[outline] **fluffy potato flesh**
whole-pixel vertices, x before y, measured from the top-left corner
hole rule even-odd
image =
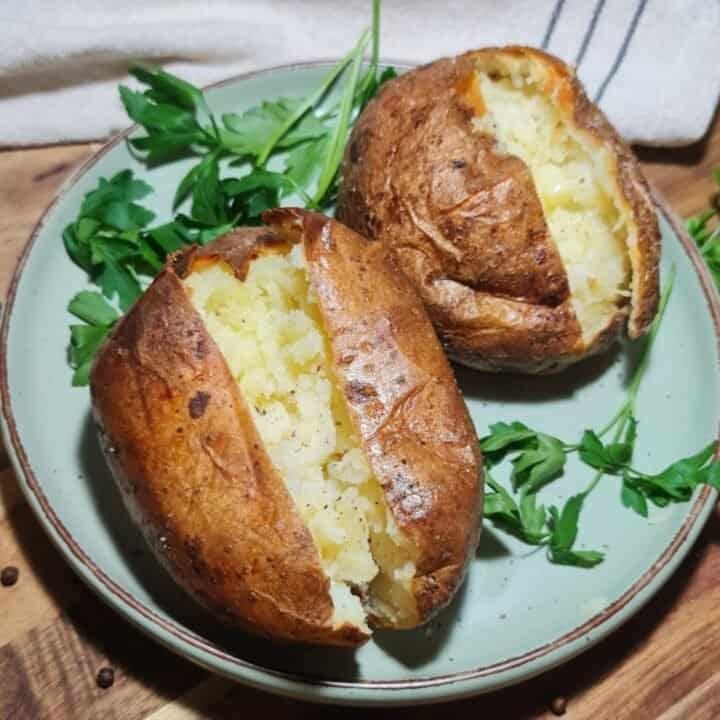
[[[630,295],[630,262],[628,254],[628,234],[633,231],[626,208],[620,206],[619,194],[612,179],[615,161],[609,151],[599,145],[592,136],[574,127],[545,90],[545,80],[531,62],[516,62],[506,65],[499,58],[493,62],[479,65],[475,74],[476,88],[481,100],[474,105],[478,114],[473,121],[476,130],[495,137],[498,150],[522,159],[531,172],[551,236],[556,244],[568,276],[572,304],[586,344],[607,326]]]
[[[264,254],[251,261],[245,280],[239,280],[223,262],[199,263],[184,281],[192,302],[224,356],[251,411],[263,444],[284,482],[317,547],[323,569],[329,579],[334,608],[333,625],[353,624],[367,632],[367,610],[383,624],[398,626],[415,624],[417,612],[411,589],[415,570],[413,549],[395,525],[380,486],[370,468],[351,425],[343,395],[333,376],[330,350],[317,303],[310,286],[301,246],[297,245],[290,250]]]

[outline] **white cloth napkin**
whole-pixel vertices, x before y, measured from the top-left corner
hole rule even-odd
[[[127,81],[126,70],[131,61],[144,60],[158,63],[200,85],[254,69],[306,60],[338,58],[348,50],[370,20],[370,0],[90,0],[29,0],[0,3],[0,146],[102,138],[129,124],[117,96],[117,83]],[[699,139],[709,126],[720,91],[720,61],[717,50],[720,33],[720,2],[710,0],[384,0],[382,11],[382,57],[418,63],[484,45],[515,43],[544,47],[574,65],[589,92],[628,141],[657,145],[683,145]]]

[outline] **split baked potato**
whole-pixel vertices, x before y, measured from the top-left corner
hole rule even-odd
[[[603,350],[626,332],[632,339],[643,334],[654,316],[658,299],[659,234],[653,201],[636,159],[599,110],[588,99],[571,69],[549,54],[523,47],[481,49],[415,69],[385,84],[357,121],[346,150],[337,218],[365,236],[386,243],[418,291],[445,346],[456,360],[481,369],[535,373],[557,371],[576,361]]]
[[[282,209],[264,214],[268,227],[236,230],[204,248],[193,247],[176,254],[99,350],[91,374],[92,405],[105,453],[128,509],[157,556],[178,584],[223,621],[280,640],[353,646],[366,641],[373,627],[408,628],[422,623],[453,598],[479,537],[482,495],[478,441],[450,368],[419,298],[390,262],[385,246],[367,241],[333,220],[300,210]]]

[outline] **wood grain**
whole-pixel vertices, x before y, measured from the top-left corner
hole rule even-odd
[[[75,578],[46,537],[22,497],[5,452],[0,445],[0,566],[15,565],[21,570],[18,584],[0,591],[0,720],[82,720],[91,718],[121,720],[211,720],[259,715],[275,718],[319,717],[364,718],[368,711],[320,707],[265,695],[213,676],[155,645],[107,608]],[[393,711],[398,720],[443,718],[553,718],[548,706],[557,695],[568,699],[567,718],[601,720],[686,720],[720,718],[720,517],[714,515],[687,561],[645,609],[610,638],[572,662],[520,686],[486,696],[442,706]],[[14,265],[34,225],[60,184],[98,148],[90,144],[0,152],[0,300],[5,295]],[[712,166],[720,164],[720,124],[717,119],[706,141],[679,151],[644,150],[639,153],[648,176],[680,215],[700,212],[716,189],[709,177]],[[107,690],[98,689],[94,678],[104,664],[116,668],[116,683]]]
[[[70,145],[0,152],[0,299],[4,299],[8,288],[12,270],[38,219],[62,183],[86,160],[93,155],[100,145],[96,144]]]

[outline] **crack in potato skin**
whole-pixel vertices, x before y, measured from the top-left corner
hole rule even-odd
[[[359,381],[364,390],[348,404],[360,440],[400,528],[418,547],[417,575],[412,584],[418,611],[413,623],[426,620],[451,598],[463,577],[478,538],[481,517],[482,487],[477,439],[449,367],[419,300],[377,243],[372,244],[327,218],[301,211],[283,210],[266,215],[271,228],[242,229],[203,248],[193,247],[174,256],[140,300],[117,325],[98,354],[90,376],[93,410],[107,459],[125,503],[156,556],[180,586],[223,621],[278,640],[355,646],[369,637],[354,626],[333,627],[329,584],[311,537],[262,444],[249,410],[225,361],[187,296],[182,280],[195,263],[215,262],[220,256],[241,279],[255,256],[302,241],[333,345],[333,367],[343,386]],[[399,354],[386,356],[384,371],[370,379],[361,378],[356,366],[375,341],[382,348],[393,342]],[[362,319],[386,317],[382,337],[368,339]],[[363,432],[364,423],[375,428],[375,434]]]
[[[540,373],[557,372],[572,363],[608,348],[625,330],[631,338],[643,333],[656,313],[658,292],[659,234],[652,199],[635,157],[588,98],[570,70],[556,58],[528,48],[510,47],[481,50],[438,61],[409,72],[385,84],[358,119],[345,152],[337,218],[360,233],[386,244],[421,296],[440,337],[454,359],[482,370]],[[493,138],[475,130],[472,122],[484,103],[470,91],[478,62],[499,55],[537,64],[546,76],[548,90],[566,110],[574,125],[610,152],[616,161],[615,179],[618,195],[629,208],[638,233],[628,251],[632,273],[630,306],[620,307],[592,339],[585,342],[573,308],[566,272],[547,225],[529,168],[521,159],[498,151]]]

